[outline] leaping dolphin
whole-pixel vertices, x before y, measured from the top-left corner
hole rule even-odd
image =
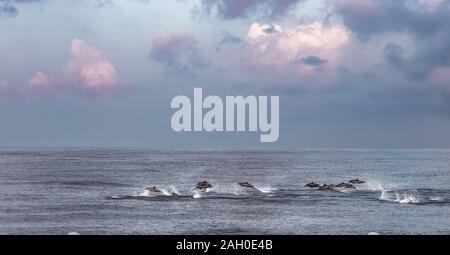
[[[345,184],[347,185],[343,186],[344,188],[349,189],[358,189],[352,184]]]
[[[335,186],[340,188],[342,187],[345,187],[349,184],[347,183],[342,182],[337,185]]]
[[[357,179],[352,179],[354,180],[350,180],[349,183],[352,184],[362,184],[367,182]]]
[[[239,183],[238,183],[241,187],[250,188],[255,188],[253,185],[248,182],[241,182]]]
[[[321,186],[320,184],[319,190],[331,190],[335,188],[336,186],[333,184],[322,184]]]
[[[207,181],[206,180],[198,183],[197,182],[196,189],[200,189],[200,190],[204,189],[211,188],[214,186],[212,185]]]
[[[144,190],[146,191],[158,193],[162,193],[163,192],[156,187],[154,186],[152,187],[146,187]]]

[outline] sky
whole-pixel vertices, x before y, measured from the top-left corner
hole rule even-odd
[[[450,6],[449,0],[360,0],[356,1],[336,0],[93,0],[0,0],[0,147],[136,147],[159,149],[282,149],[291,150],[307,148],[381,148],[404,149],[450,147]],[[278,142],[269,144],[259,143],[259,133],[175,133],[169,124],[174,110],[170,108],[171,98],[183,94],[192,98],[194,87],[203,87],[203,95],[234,96],[280,96],[280,136]]]

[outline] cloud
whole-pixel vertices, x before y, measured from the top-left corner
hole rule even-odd
[[[321,66],[327,63],[329,61],[320,58],[316,56],[309,56],[307,57],[303,57],[300,59],[301,63],[308,65],[315,66]]]
[[[365,52],[373,51],[371,60],[377,57],[371,42],[382,40],[386,42],[380,53],[384,62],[379,67],[373,66],[373,71],[383,71],[387,77],[394,81],[399,81],[404,78],[407,83],[416,83],[438,89],[439,93],[450,95],[450,82],[447,78],[450,67],[450,17],[450,2],[446,0],[403,0],[393,1],[385,0],[381,1],[369,0],[354,1],[338,0],[331,0],[336,14],[341,17],[344,25],[361,39]],[[395,36],[409,38],[409,47],[395,40]],[[354,54],[349,54],[349,58],[358,59]]]
[[[397,69],[413,81],[422,82],[428,79],[428,78],[435,69],[450,67],[450,34],[448,34],[448,29],[450,29],[450,23],[448,28],[427,37],[419,38],[415,41],[415,48],[417,49],[408,56],[402,59],[402,65]]]
[[[114,2],[111,0],[97,0],[95,6],[95,7],[100,8],[105,7],[109,7],[114,6]]]
[[[210,65],[210,62],[204,57],[199,48],[199,42],[192,34],[175,34],[164,37],[158,37],[152,40],[151,50],[148,56],[154,61],[162,64],[169,70],[179,74],[192,74],[196,69],[206,67]]]
[[[405,51],[402,46],[392,43],[388,43],[384,48],[383,52],[385,60],[391,65],[399,69],[403,67],[404,66],[405,58]]]
[[[20,95],[22,96],[43,95],[48,95],[57,93],[72,92],[98,96],[99,95],[115,91],[120,88],[119,78],[114,66],[99,50],[94,47],[87,44],[80,39],[74,38],[71,43],[70,52],[71,57],[62,69],[61,74],[49,75],[42,72],[37,72],[28,80],[24,86],[13,86],[5,81],[0,82],[0,96]]]
[[[284,29],[280,26],[276,25],[268,25],[256,23],[252,24],[247,34],[246,39],[247,44],[262,55],[266,63],[278,63],[285,64],[304,57],[306,58],[312,55],[324,59],[335,59],[340,48],[349,42],[350,36],[349,32],[343,27],[338,25],[332,26],[326,26],[320,23],[316,22],[315,23],[298,25],[297,27]]]
[[[16,8],[16,4],[23,4],[36,2],[40,2],[43,0],[0,0],[0,19],[3,15],[3,17],[12,18],[16,17],[19,15],[19,11],[17,7]]]
[[[11,18],[16,17],[19,13],[18,9],[14,6],[11,5],[7,2],[1,5],[0,6],[0,18],[3,17]]]
[[[433,13],[435,12],[446,3],[446,0],[406,0],[406,5],[413,10],[424,11],[428,13]]]
[[[33,87],[41,87],[45,86],[46,87],[51,85],[52,83],[48,77],[43,73],[41,72],[37,72],[27,83],[28,86]]]
[[[221,37],[221,38],[217,46],[219,48],[227,44],[237,44],[242,42],[243,40],[240,38],[226,31],[223,31]]]
[[[246,69],[267,71],[284,76],[291,72],[295,75],[294,79],[296,83],[308,77],[315,76],[320,72],[323,77],[323,71],[335,72],[337,67],[341,49],[349,43],[351,35],[349,31],[344,27],[339,25],[330,26],[322,24],[318,22],[303,24],[289,28],[284,28],[278,25],[273,25],[254,23],[250,27],[245,40],[246,44],[246,52],[243,63]],[[321,67],[319,71],[316,67]]]
[[[286,15],[289,11],[294,9],[294,8],[299,2],[303,2],[303,0],[201,0],[200,7],[202,13],[209,14],[216,13],[220,18],[225,19],[245,18],[253,14],[257,14],[261,15],[266,18],[279,18]]]
[[[64,83],[70,84],[75,82],[85,89],[97,91],[108,90],[115,88],[118,84],[119,80],[114,65],[109,60],[104,57],[100,51],[93,47],[78,39],[73,39],[72,41],[70,50],[71,58],[64,68]]]
[[[433,33],[443,26],[442,25],[448,21],[448,16],[449,6],[447,1],[439,0],[433,0],[429,1],[421,0],[398,0],[394,1],[386,0],[362,0],[358,1],[338,0],[331,0],[336,14],[343,18],[344,24],[353,31],[363,38],[367,38],[372,35],[392,31],[406,31],[423,36]]]

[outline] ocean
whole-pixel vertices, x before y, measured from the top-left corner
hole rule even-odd
[[[98,234],[319,234],[382,234],[450,234],[450,150],[352,150],[252,151],[164,151],[135,149],[57,148],[15,149],[5,148],[0,150],[0,234],[59,234],[78,233],[83,235]],[[341,189],[321,190],[304,187],[310,182],[339,184],[356,178],[363,180],[367,183],[355,185],[357,189]],[[194,191],[195,184],[206,179],[213,187],[205,191]],[[237,182],[249,181],[255,188],[240,187]],[[145,187],[157,187],[161,192],[144,192]]]

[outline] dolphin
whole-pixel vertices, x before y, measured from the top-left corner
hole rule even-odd
[[[322,184],[321,186],[320,184],[319,190],[331,190],[335,188],[336,186],[333,184]]]
[[[349,183],[352,184],[362,184],[367,182],[357,179],[352,179],[354,180],[350,180]]]
[[[306,184],[305,187],[312,188],[319,188],[320,186],[320,185],[314,182],[313,182]]]
[[[162,193],[163,192],[156,187],[154,186],[152,187],[146,187],[144,190],[146,191],[158,193]]]
[[[344,188],[349,189],[358,189],[352,184],[345,184],[347,185],[343,186]]]
[[[200,189],[200,190],[204,189],[211,188],[214,186],[212,185],[207,181],[206,180],[201,182],[200,182],[196,184],[196,189]]]
[[[337,185],[335,186],[340,188],[342,187],[345,187],[349,184],[347,183],[342,182]]]
[[[241,187],[250,188],[255,188],[253,185],[248,182],[241,182],[239,183],[238,183]]]

